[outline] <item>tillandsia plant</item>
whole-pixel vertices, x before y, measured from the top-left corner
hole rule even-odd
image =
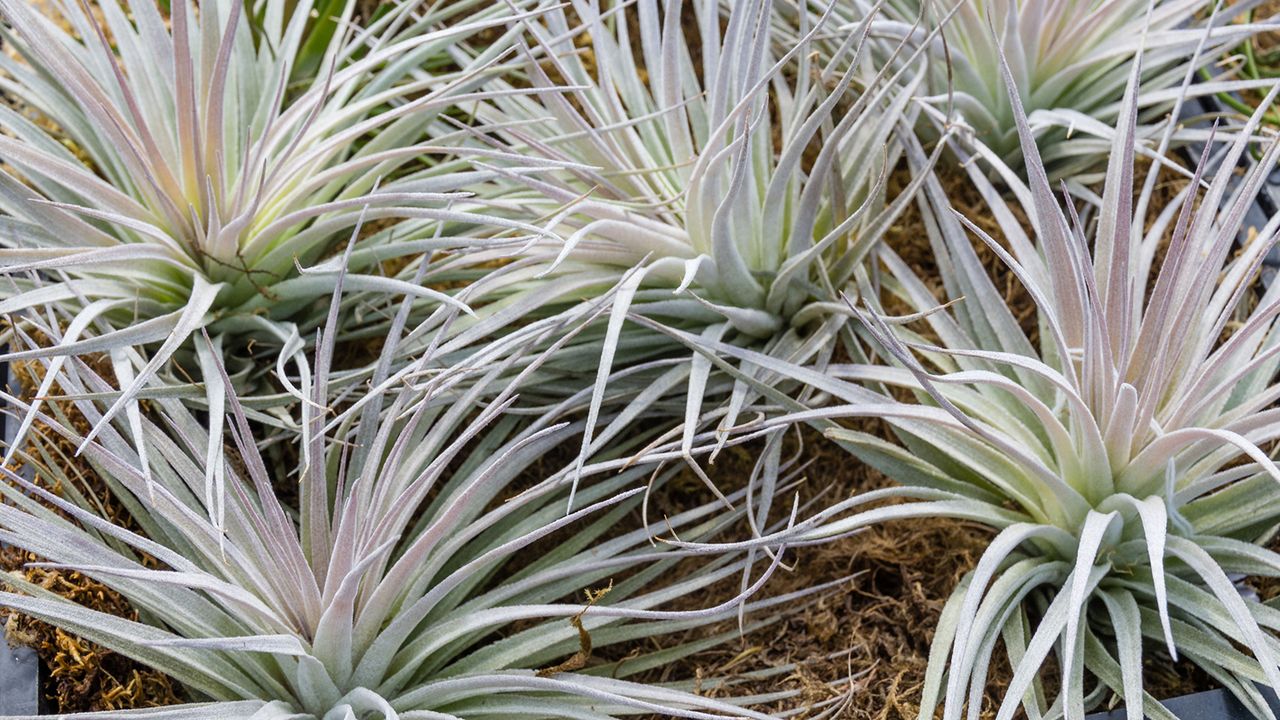
[[[1013,106],[999,79],[1002,52],[1013,74],[1021,103],[1036,134],[1042,159],[1052,178],[1069,178],[1099,170],[1104,163],[1130,67],[1138,59],[1144,69],[1139,99],[1143,138],[1155,137],[1192,69],[1215,73],[1190,89],[1196,95],[1266,86],[1266,82],[1238,80],[1215,66],[1222,52],[1272,25],[1267,18],[1255,23],[1234,21],[1260,5],[1257,1],[1227,2],[1216,0],[1121,0],[1112,3],[1093,0],[888,0],[879,31],[889,36],[921,36],[929,29],[941,27],[941,35],[929,42],[930,73],[925,92],[933,113],[964,125],[1007,165],[1020,166],[1022,154]],[[846,29],[858,25],[872,4],[853,1],[836,6]],[[823,12],[826,3],[814,1],[812,13]],[[932,134],[933,122],[918,126]]]
[[[343,338],[358,340],[386,332],[380,310],[400,294],[429,299],[432,307],[464,305],[454,294],[431,289],[432,268],[409,281],[435,251],[465,243],[444,229],[489,222],[518,236],[531,229],[502,218],[449,210],[475,175],[432,127],[461,100],[484,96],[479,87],[505,44],[500,31],[526,5],[491,6],[476,2],[394,4],[363,29],[349,25],[355,1],[344,1],[330,31],[308,34],[311,4],[233,0],[170,3],[165,13],[151,0],[97,2],[98,15],[76,0],[49,3],[62,16],[47,18],[24,0],[2,0],[6,40],[18,57],[0,56],[0,88],[14,104],[0,107],[0,209],[3,213],[0,259],[5,274],[0,311],[23,323],[40,314],[59,335],[49,346],[7,355],[11,359],[101,352],[110,356],[119,391],[104,420],[123,410],[138,424],[138,395],[160,384],[218,408],[223,393],[211,363],[222,357],[236,383],[248,391],[275,365],[284,402],[300,395],[289,378],[307,375],[304,340],[323,318],[338,269],[333,262],[355,235],[346,275]],[[458,39],[486,30],[497,38],[466,68],[451,64],[445,52]],[[320,59],[317,72],[294,71],[299,56]],[[215,423],[209,449],[211,465],[221,445],[220,425]]]
[[[1257,288],[1260,265],[1276,241],[1280,217],[1274,217],[1237,249],[1243,216],[1280,154],[1280,143],[1270,137],[1262,161],[1236,180],[1236,168],[1277,88],[1221,156],[1220,171],[1200,191],[1209,151],[1180,199],[1154,208],[1153,182],[1134,194],[1137,66],[1133,67],[1098,212],[1082,219],[1070,198],[1057,204],[1009,70],[1004,70],[1029,174],[1028,186],[1007,165],[997,170],[1014,189],[1017,202],[1004,200],[975,161],[969,175],[986,199],[1001,236],[998,240],[954,212],[936,178],[926,185],[925,228],[943,285],[934,291],[889,246],[881,249],[883,293],[866,288],[858,304],[867,338],[889,365],[833,364],[822,372],[770,362],[771,370],[801,379],[836,398],[829,408],[801,411],[791,418],[823,423],[829,435],[900,484],[843,501],[794,527],[794,542],[828,538],[894,518],[951,517],[984,524],[998,531],[980,560],[951,596],[936,628],[919,718],[978,718],[995,650],[1002,641],[1013,673],[996,718],[1083,717],[1086,710],[1119,696],[1130,719],[1173,717],[1143,689],[1144,657],[1157,648],[1195,663],[1239,698],[1256,717],[1274,717],[1256,684],[1280,688],[1280,612],[1237,583],[1244,576],[1280,577],[1280,555],[1265,546],[1280,521],[1280,470],[1271,458],[1280,435],[1280,284]],[[984,265],[966,228],[998,257],[1034,303],[1035,328],[1022,326]],[[893,428],[895,439],[835,424],[837,419],[877,417]],[[1054,698],[1042,682],[1051,653],[1061,674]],[[1016,219],[1015,207],[1031,219],[1033,240]],[[906,308],[916,311],[909,323],[886,319]],[[746,354],[745,362],[765,363],[764,356]]]
[[[524,21],[524,70],[511,86],[564,87],[564,92],[497,96],[475,106],[477,145],[566,164],[561,170],[539,174],[521,173],[480,192],[488,212],[502,209],[550,217],[559,239],[535,239],[500,281],[477,291],[478,328],[493,330],[516,319],[549,321],[586,305],[582,298],[615,290],[608,318],[557,357],[561,375],[544,377],[542,389],[571,386],[585,365],[598,371],[583,451],[611,432],[593,435],[605,395],[643,402],[653,418],[663,414],[682,418],[686,447],[698,427],[718,420],[721,431],[735,426],[750,392],[748,384],[728,382],[695,354],[692,358],[650,325],[673,326],[800,361],[831,356],[849,315],[838,294],[850,288],[865,256],[908,201],[914,185],[891,197],[886,188],[890,168],[901,155],[899,132],[917,113],[909,101],[924,75],[904,57],[901,73],[869,66],[864,23],[826,61],[816,62],[813,44],[824,18],[784,53],[771,50],[772,2],[754,0],[723,5],[715,0],[620,3],[578,0]],[[459,265],[486,266],[491,256],[483,249],[456,258]],[[609,377],[616,366],[626,377]]]
[[[505,376],[503,362],[435,370],[429,353],[405,382],[386,383],[408,313],[406,302],[395,319],[369,393],[330,415],[315,415],[296,442],[303,461],[296,477],[276,474],[265,463],[234,391],[226,399],[235,454],[228,450],[228,504],[222,524],[211,523],[203,497],[205,427],[179,399],[160,398],[143,421],[152,466],[149,476],[123,422],[110,423],[83,453],[134,515],[141,535],[100,518],[91,502],[72,503],[6,469],[0,537],[58,568],[71,568],[101,581],[128,599],[147,622],[134,622],[86,608],[12,576],[4,579],[16,592],[0,593],[0,606],[33,616],[161,670],[184,684],[196,704],[136,712],[138,717],[363,720],[483,718],[605,718],[633,714],[699,718],[767,718],[743,705],[785,698],[785,693],[722,700],[694,693],[695,684],[627,680],[665,666],[689,652],[738,638],[738,626],[612,661],[592,656],[613,643],[687,631],[741,615],[748,628],[768,622],[786,606],[804,606],[808,591],[747,603],[781,561],[782,548],[766,568],[741,554],[697,557],[625,524],[650,480],[660,487],[674,474],[602,456],[585,468],[593,480],[576,512],[563,512],[569,472],[546,458],[583,428],[550,414],[531,424],[508,413],[519,382],[489,389],[489,381]],[[104,404],[90,399],[108,384],[75,357],[65,364],[60,380],[80,401],[52,405],[24,458],[54,483],[69,473],[57,439],[82,440],[66,413],[72,408],[98,423]],[[669,529],[685,537],[712,538],[736,519],[712,502],[671,514]],[[314,385],[304,388],[316,405],[325,403],[338,317],[335,310],[318,340]],[[687,596],[712,597],[706,590],[754,566],[756,580],[721,603],[692,610]],[[296,514],[276,497],[286,482],[298,486]],[[734,681],[707,677],[699,685],[723,697]],[[712,439],[698,438],[701,453]]]

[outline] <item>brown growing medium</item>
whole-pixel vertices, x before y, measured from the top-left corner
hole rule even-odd
[[[112,711],[177,704],[183,699],[176,683],[159,671],[25,615],[9,612],[3,621],[8,642],[34,647],[42,663],[42,693],[58,712]],[[77,572],[27,566],[42,559],[13,547],[0,547],[0,569],[86,607],[135,621],[139,613],[118,592]],[[86,460],[74,457],[75,446],[38,422],[33,428],[28,448],[34,458],[36,444],[57,452],[64,462],[62,470],[73,478],[79,492],[100,502],[104,517],[137,532],[139,528]],[[30,400],[42,370],[36,363],[15,364],[15,374],[23,385],[23,399]],[[36,461],[29,466],[35,483],[59,495],[63,488],[46,473]],[[87,421],[64,402],[62,409],[73,419],[79,432],[87,432]],[[111,380],[109,363],[89,358],[98,373]],[[9,469],[22,472],[21,461]],[[55,386],[53,396],[62,392]]]
[[[933,292],[941,303],[945,298],[935,259],[918,206],[912,205],[893,226],[886,237],[886,242]],[[971,235],[975,251],[996,288],[1000,289],[1006,306],[1010,308],[1024,332],[1034,345],[1038,345],[1037,309],[1031,297],[1021,283],[986,243]],[[986,233],[1009,249],[998,224],[988,209],[984,200],[962,170],[948,166],[937,173],[953,208]],[[1155,184],[1146,222],[1148,228],[1156,218],[1160,210],[1176,200],[1178,195],[1189,183],[1189,179],[1165,169]],[[1152,165],[1146,159],[1139,159],[1135,167],[1134,196],[1140,193]],[[901,167],[890,180],[890,193],[901,191],[911,179],[908,172]],[[1021,206],[1011,202],[1009,208],[1031,238],[1035,238],[1033,229]],[[1153,269],[1159,268],[1169,238],[1167,234],[1153,261]],[[883,298],[890,310],[894,310],[894,298]],[[927,326],[918,322],[913,328],[920,330]]]
[[[961,577],[974,566],[994,533],[978,525],[943,518],[926,522],[892,522],[827,544],[795,551],[786,559],[792,570],[779,570],[759,596],[774,596],[828,583],[839,583],[829,591],[809,599],[807,606],[739,639],[669,665],[646,679],[731,677],[736,683],[727,689],[703,683],[698,690],[709,697],[789,691],[796,695],[764,709],[771,711],[805,710],[801,717],[813,715],[832,702],[843,705],[836,717],[851,720],[892,720],[916,717],[930,641],[942,607]],[[891,485],[890,481],[811,429],[801,431],[807,468],[799,492],[803,502],[814,498],[829,502]],[[725,489],[741,484],[752,468],[759,448],[745,447],[724,455],[706,470]],[[735,621],[673,638],[647,640],[646,652],[736,628]],[[684,598],[679,605],[691,608],[710,605],[737,591],[736,579],[711,589],[705,596]],[[988,701],[995,699],[1008,679],[996,660]],[[765,679],[749,679],[750,674],[794,664],[794,670]],[[859,428],[882,436],[886,429],[877,421],[866,421]],[[790,496],[778,500],[790,508]],[[847,684],[837,680],[855,675]]]
[[[945,295],[935,258],[919,206],[913,203],[889,230],[885,241],[942,302]],[[1027,291],[1012,273],[1008,272],[1000,259],[990,247],[975,238],[974,249],[996,287],[1001,290],[1004,301],[1018,320],[1022,329],[1034,344],[1038,336],[1035,305]],[[994,239],[1004,242],[1000,228],[988,210],[981,195],[961,169],[946,166],[938,171],[939,178],[953,207]],[[892,195],[901,192],[912,179],[904,166],[892,176],[889,190]],[[1011,204],[1012,213],[1026,229],[1030,223],[1019,205]],[[911,311],[906,308],[895,308],[896,299],[888,297],[884,299],[890,310]],[[916,323],[913,327],[918,331],[926,329],[927,323]]]
[[[1263,52],[1270,52],[1280,49],[1280,31],[1269,31],[1258,34],[1254,47]],[[1270,20],[1280,16],[1280,0],[1264,0],[1254,11],[1254,20]]]
[[[176,704],[181,702],[178,689],[170,678],[128,658],[30,617],[14,613],[5,621],[5,634],[10,642],[35,647],[43,665],[42,672],[47,673],[42,688],[45,697],[60,712],[77,712],[121,710]],[[23,579],[87,607],[131,620],[138,620],[137,612],[118,593],[76,572],[23,567],[27,563],[41,560],[36,556],[8,546],[0,550],[0,563],[8,572],[21,574]]]

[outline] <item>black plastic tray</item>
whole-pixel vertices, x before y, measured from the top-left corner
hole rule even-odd
[[[1255,720],[1254,716],[1232,695],[1224,689],[1216,689],[1178,697],[1160,702],[1182,720]],[[1086,716],[1086,720],[1126,720],[1124,707],[1112,711],[1096,713]],[[1260,688],[1273,712],[1280,716],[1280,700],[1270,688]]]
[[[1254,720],[1254,716],[1228,691],[1218,688],[1160,701],[1163,705],[1182,720]],[[1253,205],[1244,218],[1238,240],[1243,243],[1251,230],[1260,230],[1280,209],[1280,168],[1274,168]],[[1204,117],[1223,111],[1222,106],[1212,98],[1202,98],[1186,103],[1182,117]],[[1280,269],[1280,244],[1271,250],[1261,271],[1261,282],[1268,287]],[[1111,711],[1087,715],[1085,720],[1126,720],[1125,709],[1121,707]],[[1273,712],[1280,716],[1280,699],[1272,689],[1258,686]],[[1186,148],[1185,153],[1189,161],[1198,162],[1203,145]],[[1254,161],[1247,156],[1241,163],[1246,166]],[[1198,123],[1206,127],[1209,123]]]
[[[34,715],[40,711],[40,695],[39,658],[34,648],[12,645],[4,639],[0,639],[0,715]],[[10,442],[17,430],[17,420],[5,413],[0,413],[0,423],[6,447]],[[11,389],[17,387],[16,378],[11,374],[9,364],[0,361],[0,377]],[[3,634],[3,618],[0,616],[0,635]]]

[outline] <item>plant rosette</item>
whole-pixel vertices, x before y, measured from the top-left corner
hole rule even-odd
[[[307,405],[296,385],[310,375],[304,339],[321,326],[337,276],[345,274],[341,337],[355,344],[385,335],[387,310],[401,296],[418,298],[418,318],[443,317],[443,308],[466,309],[464,293],[436,289],[435,252],[474,242],[517,245],[540,229],[499,217],[451,210],[478,178],[440,118],[476,97],[504,47],[502,36],[468,66],[448,66],[448,48],[463,37],[505,27],[527,3],[498,7],[470,0],[445,5],[397,2],[362,29],[350,26],[355,0],[344,1],[328,36],[309,27],[310,0],[285,13],[283,3],[237,0],[171,3],[166,13],[152,0],[98,2],[99,16],[73,0],[52,3],[61,25],[23,0],[3,0],[4,39],[17,56],[0,55],[0,87],[15,105],[0,106],[0,227],[2,231],[0,312],[16,320],[3,337],[25,349],[29,335],[42,342],[7,359],[53,358],[45,383],[53,383],[67,357],[99,352],[110,358],[118,388],[99,428],[122,411],[140,433],[140,398],[182,395],[214,416],[208,451],[211,487],[220,471],[222,384],[214,362],[222,362],[260,421],[297,430],[296,407]],[[455,234],[490,221],[512,235],[501,239],[472,239]],[[27,430],[50,387],[40,387],[18,435]]]
[[[566,165],[539,175],[501,162],[485,165],[512,175],[477,191],[476,207],[517,217],[547,217],[557,237],[535,238],[517,257],[473,283],[477,319],[461,320],[477,336],[498,336],[594,312],[599,298],[608,298],[605,316],[560,351],[523,392],[551,403],[581,387],[585,372],[596,374],[584,453],[604,446],[619,428],[596,423],[603,406],[620,403],[690,440],[702,427],[714,427],[725,437],[762,407],[752,384],[733,380],[665,335],[672,328],[797,361],[822,361],[853,341],[840,291],[854,289],[864,261],[923,180],[893,193],[886,186],[918,109],[910,102],[924,70],[904,54],[902,71],[871,62],[868,17],[825,59],[813,44],[826,27],[821,17],[787,50],[774,51],[774,2],[754,0],[726,5],[710,0],[626,3],[576,1],[526,20],[518,49],[524,66],[504,83],[558,91],[499,95],[475,107],[474,144],[510,155]],[[455,257],[458,268],[491,268],[496,254],[480,247]],[[749,366],[741,370],[783,387],[790,381]]]
[[[1012,102],[999,80],[1001,62],[1007,62],[1050,179],[1091,182],[1106,162],[1114,127],[1124,108],[1117,100],[1123,94],[1130,68],[1137,61],[1144,70],[1138,97],[1140,138],[1157,138],[1166,128],[1169,109],[1177,99],[1252,89],[1268,90],[1268,80],[1242,78],[1217,66],[1223,51],[1277,27],[1273,18],[1252,21],[1260,0],[1218,4],[1207,0],[1125,0],[1102,3],[1083,0],[887,0],[882,3],[853,2],[836,4],[834,26],[846,32],[878,8],[883,16],[874,29],[885,45],[882,55],[904,38],[926,45],[930,71],[919,95],[933,118],[915,125],[925,139],[935,139],[939,120],[959,132],[960,127],[1011,167],[1022,169],[1022,150]],[[815,16],[827,10],[823,0],[810,0],[804,10]],[[1203,139],[1203,132],[1179,129],[1176,140]],[[1184,79],[1192,72],[1203,72],[1200,82],[1185,88]],[[1140,144],[1138,150],[1156,159],[1160,156]],[[830,33],[828,44],[838,43],[839,33]]]
[[[177,399],[161,398],[143,419],[150,472],[123,419],[110,423],[82,452],[141,526],[138,533],[109,522],[93,501],[67,500],[5,469],[0,539],[45,559],[37,566],[78,571],[114,589],[141,612],[138,622],[80,606],[33,583],[7,576],[0,604],[152,666],[182,683],[196,703],[117,713],[119,718],[286,720],[479,720],[518,717],[603,719],[643,714],[711,720],[770,717],[749,706],[785,700],[790,692],[734,696],[737,681],[785,676],[796,668],[789,664],[754,675],[657,682],[645,676],[693,652],[718,646],[808,604],[820,587],[767,598],[754,597],[782,561],[784,545],[770,553],[705,553],[677,548],[648,527],[627,527],[648,487],[661,489],[677,472],[623,458],[628,448],[593,456],[580,472],[592,481],[580,491],[581,506],[567,515],[563,508],[575,469],[539,471],[548,456],[582,432],[581,405],[531,421],[510,413],[520,381],[502,381],[518,358],[433,371],[426,355],[408,382],[387,383],[412,302],[398,307],[369,391],[312,418],[297,439],[297,476],[269,467],[231,384],[224,379],[230,435],[223,496],[204,494],[206,424]],[[57,440],[84,443],[58,402],[39,418],[51,434],[32,433],[31,451],[20,454],[53,481],[70,481],[58,458]],[[727,514],[716,501],[673,512],[661,530],[708,541],[742,520],[744,509]],[[97,423],[106,405],[93,399],[107,382],[74,357],[60,376],[78,411]],[[318,405],[327,401],[341,281],[317,346],[309,398]],[[669,635],[691,639],[610,661],[592,655],[610,644]],[[284,506],[277,489],[288,481],[298,485],[297,509]],[[652,447],[657,460],[680,457],[676,442]],[[716,442],[709,434],[698,434],[694,452],[705,455]],[[731,630],[692,631],[737,618]],[[716,596],[708,591],[724,581],[738,589]],[[719,600],[687,609],[691,598]],[[533,358],[522,372],[533,373],[543,359]],[[729,497],[745,508],[741,491]]]
[[[995,169],[1013,191],[1006,201],[976,162],[968,175],[986,200],[1002,237],[997,240],[953,210],[936,178],[925,185],[926,230],[942,277],[941,299],[888,247],[881,248],[883,294],[864,290],[858,311],[863,337],[888,364],[834,364],[820,371],[722,345],[711,349],[798,379],[833,398],[830,407],[803,408],[776,423],[809,421],[899,484],[835,504],[782,534],[722,546],[741,548],[764,542],[816,542],[888,520],[945,516],[981,523],[999,530],[989,548],[949,599],[933,641],[919,716],[957,718],[977,714],[995,651],[1003,643],[1014,673],[996,717],[1082,717],[1114,695],[1124,700],[1128,719],[1174,717],[1143,689],[1143,653],[1149,642],[1199,665],[1257,717],[1274,717],[1255,683],[1280,687],[1280,611],[1240,592],[1235,577],[1280,577],[1280,555],[1263,547],[1280,521],[1280,470],[1265,451],[1279,437],[1280,285],[1257,290],[1257,275],[1280,230],[1280,216],[1273,217],[1237,251],[1240,222],[1280,153],[1275,137],[1266,138],[1264,157],[1232,191],[1234,170],[1261,126],[1261,109],[1226,147],[1212,180],[1202,183],[1209,151],[1192,181],[1168,206],[1152,207],[1155,171],[1134,197],[1139,67],[1133,67],[1097,212],[1081,217],[1068,196],[1065,206],[1055,200],[1007,67],[1003,75],[1014,105],[1030,182],[1024,185],[1007,165]],[[1033,299],[1037,311],[1035,336],[1021,326],[978,257],[970,233],[990,249]],[[895,441],[840,426],[839,419],[877,417],[893,427]],[[910,323],[889,317],[878,300],[889,297],[918,311]],[[1051,653],[1062,676],[1052,697],[1042,680]],[[1015,206],[1031,220],[1030,237],[1016,218]],[[916,501],[875,506],[896,498]]]

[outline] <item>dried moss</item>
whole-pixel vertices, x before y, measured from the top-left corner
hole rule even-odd
[[[59,712],[77,712],[123,710],[176,704],[183,701],[179,690],[169,677],[119,654],[25,615],[10,613],[5,623],[5,633],[10,642],[29,646],[36,650],[44,668],[43,694]],[[131,620],[137,620],[137,613],[120,594],[80,573],[28,567],[27,563],[40,561],[39,557],[11,547],[0,549],[0,566],[30,582],[84,606]]]
[[[121,710],[177,704],[183,700],[179,687],[169,677],[138,662],[28,616],[10,612],[4,624],[8,641],[35,648],[44,668],[42,693],[58,712]],[[138,620],[137,612],[120,593],[78,572],[28,566],[43,559],[14,547],[0,548],[0,569],[84,606],[130,620]],[[55,452],[64,461],[62,470],[70,476],[80,494],[99,503],[103,517],[137,532],[136,523],[89,464],[74,454],[74,445],[38,422],[33,426],[28,444],[31,457],[37,457],[36,443]],[[22,397],[29,401],[41,378],[41,366],[35,363],[17,363],[14,369],[23,386]],[[34,461],[28,468],[34,483],[62,496],[65,489]],[[66,402],[60,407],[82,432],[88,430],[88,422]],[[87,358],[104,377],[111,379],[110,366],[103,358]],[[20,461],[10,470],[25,471]],[[145,557],[142,562],[154,564],[154,560]],[[53,396],[62,392],[55,386]]]

